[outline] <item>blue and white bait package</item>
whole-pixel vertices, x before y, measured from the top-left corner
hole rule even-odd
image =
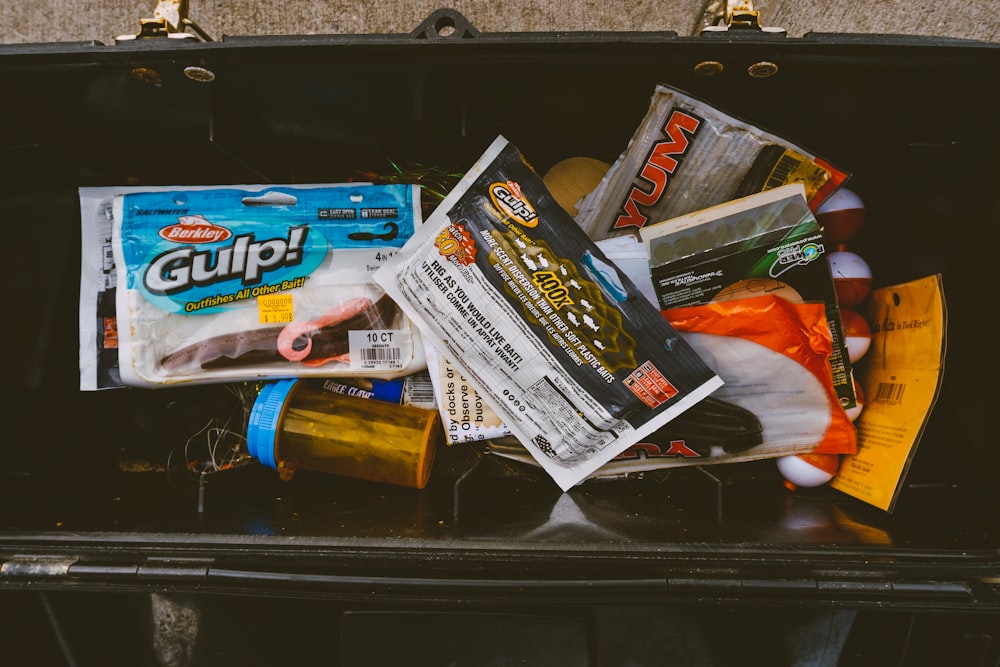
[[[148,387],[316,376],[400,377],[426,368],[422,339],[407,317],[373,280],[371,275],[411,237],[422,221],[418,185],[354,183],[325,186],[232,186],[162,189],[114,196],[111,246],[117,278],[116,301],[119,373],[123,385]]]

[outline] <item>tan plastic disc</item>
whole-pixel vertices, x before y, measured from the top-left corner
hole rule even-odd
[[[609,164],[597,159],[586,157],[571,157],[558,162],[549,169],[543,177],[544,183],[558,203],[573,216],[577,214],[580,201],[597,186],[610,168]]]

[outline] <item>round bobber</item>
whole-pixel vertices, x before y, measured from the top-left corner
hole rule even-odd
[[[856,397],[856,407],[844,409],[851,423],[855,422],[863,410],[864,406],[864,397],[861,385],[856,381],[858,380],[852,378]]]
[[[865,216],[865,205],[856,193],[844,187],[840,187],[821,204],[815,213],[816,220],[823,228],[824,239],[829,243],[835,245],[844,244],[856,237],[864,224]]]
[[[800,487],[808,488],[821,486],[832,480],[838,472],[840,463],[840,456],[835,454],[809,453],[780,457],[776,459],[777,466],[784,479],[784,484],[788,489],[793,491]]]
[[[828,258],[831,274],[839,307],[853,308],[865,300],[871,292],[872,282],[872,272],[867,262],[856,253],[845,250],[839,250],[829,253]]]
[[[853,364],[858,362],[867,352],[871,343],[871,329],[866,319],[855,311],[849,308],[840,308],[841,321],[843,326],[845,341],[850,361]]]

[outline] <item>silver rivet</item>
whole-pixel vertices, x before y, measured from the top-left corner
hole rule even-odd
[[[724,65],[718,61],[703,61],[694,66],[694,73],[699,76],[710,77],[722,73],[724,69]]]
[[[754,78],[766,78],[772,76],[777,73],[779,67],[775,63],[767,61],[762,61],[751,65],[748,69],[748,74]]]
[[[194,81],[207,83],[215,80],[215,73],[206,68],[198,66],[189,66],[184,68],[183,72],[186,77]]]

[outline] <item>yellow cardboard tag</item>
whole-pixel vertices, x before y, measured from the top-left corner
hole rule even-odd
[[[289,293],[279,292],[274,294],[262,295],[257,298],[259,320],[261,324],[278,323],[288,323],[294,321],[293,295]]]
[[[864,407],[856,421],[858,452],[842,459],[839,473],[830,483],[834,488],[889,512],[893,509],[912,457],[939,393],[946,348],[946,310],[940,274],[900,285],[874,290],[862,311],[872,331],[872,339],[868,354],[853,368],[864,398]]]

